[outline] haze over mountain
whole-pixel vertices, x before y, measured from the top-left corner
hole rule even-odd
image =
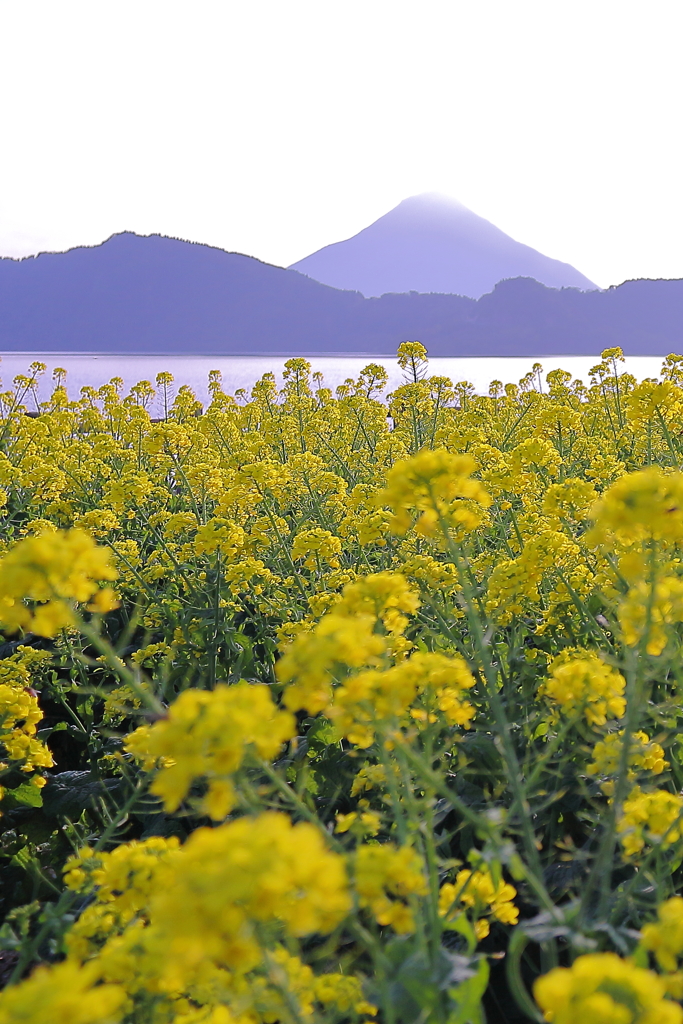
[[[394,292],[449,293],[478,299],[505,278],[530,277],[553,288],[570,287],[596,290],[596,285],[570,265],[548,257],[517,241],[455,200],[435,193],[427,193],[409,198],[351,238],[327,246],[295,263],[290,267],[322,283],[341,289],[357,290],[368,298]]]
[[[529,278],[505,280],[478,300],[450,294],[387,294],[380,298],[364,298],[359,292],[336,290],[292,270],[272,266],[250,257],[158,235],[145,237],[123,232],[98,245],[18,260],[0,259],[0,350],[33,353],[43,352],[228,355],[392,355],[402,340],[421,340],[435,356],[489,356],[598,355],[605,346],[621,345],[627,354],[658,355],[683,351],[683,280],[629,282],[604,291],[548,288]]]

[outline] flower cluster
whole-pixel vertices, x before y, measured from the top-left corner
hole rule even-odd
[[[619,604],[618,617],[625,643],[631,646],[636,646],[644,640],[647,653],[656,656],[662,653],[669,639],[669,632],[666,627],[683,621],[683,579],[669,575],[658,578],[653,584],[641,580],[629,590],[624,600]]]
[[[241,765],[250,745],[264,758],[272,759],[285,741],[294,736],[294,719],[291,714],[276,709],[267,686],[242,683],[231,687],[220,685],[213,691],[187,690],[171,706],[166,718],[150,726],[142,726],[127,738],[125,748],[140,760],[147,770],[159,767],[150,790],[162,799],[167,811],[175,811],[187,795],[194,781],[203,779],[208,782],[208,789],[201,802],[201,810],[215,820],[223,820],[236,801],[231,779]]]
[[[95,965],[83,966],[74,961],[67,961],[52,968],[38,967],[32,975],[28,983],[5,991],[0,1000],[0,1024],[16,1024],[29,1021],[33,1024],[115,1024],[122,1020],[128,1001],[125,989],[120,985],[108,983],[100,984]]]
[[[604,543],[618,543],[641,542],[646,539],[669,541],[683,541],[683,473],[667,473],[657,466],[652,467],[625,476],[613,484],[593,509],[595,524],[593,538]]]
[[[458,912],[465,906],[474,919],[474,928],[477,938],[484,939],[490,932],[489,916],[504,924],[513,925],[518,922],[519,912],[513,901],[517,893],[516,889],[501,878],[495,881],[490,870],[485,871],[464,869],[458,872],[454,883],[446,883],[441,887],[439,895],[439,911],[446,921],[457,917]]]
[[[69,1004],[61,993],[62,977],[71,979],[85,1003],[76,1019],[86,1024],[106,1024],[123,1004],[143,1002],[152,995],[173,1005],[181,996],[206,1009],[225,1004],[237,1010],[236,1017],[245,1011],[245,977],[264,966],[262,927],[271,926],[272,961],[295,973],[291,989],[306,1001],[312,998],[365,1008],[357,982],[338,974],[313,976],[313,972],[279,945],[277,935],[296,937],[331,931],[348,913],[351,903],[343,859],[328,850],[318,829],[304,822],[293,827],[287,816],[268,812],[253,819],[246,818],[212,829],[198,829],[184,846],[158,839],[129,844],[107,855],[85,849],[67,865],[66,882],[73,889],[95,890],[95,902],[87,907],[70,938],[67,961],[48,972],[37,972],[21,987],[0,1000],[0,1019],[14,1021],[43,998],[43,1016],[22,1018],[62,1020]],[[269,990],[267,976],[252,989],[253,1012],[272,1013],[281,1001],[277,988]]]
[[[588,774],[602,777],[601,787],[605,793],[612,794],[614,789],[613,778],[619,770],[626,736],[624,729],[608,734],[594,745],[592,755],[593,759],[586,769]],[[632,782],[638,774],[651,773],[656,776],[661,774],[670,766],[664,756],[664,751],[660,744],[651,740],[647,733],[641,730],[632,734],[629,738],[627,761],[627,776]]]
[[[354,868],[355,885],[361,907],[367,907],[380,925],[390,926],[399,934],[409,933],[414,927],[414,914],[409,902],[411,897],[425,896],[427,892],[427,884],[423,865],[416,851],[408,846],[397,848],[389,844],[361,846],[357,851]]]
[[[382,671],[371,669],[349,676],[335,691],[326,713],[342,734],[358,747],[368,747],[374,742],[376,729],[383,723],[405,724],[406,714],[414,721],[436,722],[440,711],[448,725],[468,728],[476,710],[469,702],[462,699],[462,691],[474,686],[474,679],[464,659],[458,655],[449,657],[436,653],[417,652],[407,659]],[[413,706],[420,696],[419,706]]]
[[[0,763],[0,779],[15,768],[30,776],[30,784],[40,790],[47,780],[41,770],[50,769],[54,763],[53,756],[44,742],[37,737],[37,728],[44,715],[39,706],[37,694],[31,687],[30,664],[41,660],[40,654],[27,648],[20,648],[16,654],[7,659],[0,660],[0,744],[4,761]],[[0,786],[0,800],[8,790]]]
[[[417,611],[419,604],[418,594],[399,573],[368,574],[363,580],[345,585],[340,598],[314,628],[301,634],[285,651],[277,666],[278,679],[288,684],[285,696],[285,705],[294,711],[304,708],[316,714],[329,705],[332,695],[332,684],[339,672],[379,664],[391,646],[399,651],[405,649],[401,644],[402,634],[408,624],[408,615]]]
[[[641,934],[641,947],[654,954],[658,964],[669,976],[666,981],[671,992],[671,976],[678,971],[678,962],[683,952],[683,897],[674,896],[659,906],[656,922],[646,923]],[[683,975],[678,974],[675,980],[679,983],[678,997],[683,996]]]
[[[551,704],[560,708],[567,715],[583,715],[589,724],[603,726],[609,718],[619,718],[623,716],[626,705],[624,695],[626,683],[624,677],[617,671],[587,651],[583,656],[559,657],[551,667],[549,677],[540,688],[539,695],[545,697]]]
[[[633,858],[639,857],[647,846],[657,846],[664,850],[680,842],[683,835],[683,797],[662,789],[645,792],[636,786],[624,802],[622,815],[619,821],[618,829],[625,856]]]
[[[455,455],[444,450],[424,451],[410,459],[397,462],[388,473],[386,488],[378,497],[378,502],[389,506],[394,514],[389,528],[403,536],[412,524],[418,534],[428,537],[435,535],[441,523],[459,535],[470,532],[482,523],[483,512],[491,503],[491,498],[480,482],[471,478],[477,464],[470,455]]]
[[[89,610],[106,613],[118,605],[111,587],[99,588],[99,581],[113,581],[117,576],[107,549],[96,545],[88,533],[79,529],[60,532],[48,531],[21,541],[0,559],[0,620],[9,631],[24,629],[49,637],[74,622],[72,606],[76,603],[86,603]]]
[[[386,396],[386,368],[373,362],[333,391],[303,358],[288,359],[279,385],[273,373],[234,395],[212,371],[206,408],[168,373],[125,391],[119,378],[72,398],[60,370],[50,399],[39,399],[40,363],[0,394],[0,797],[0,943],[3,947],[0,1024],[52,1020],[80,1024],[348,1024],[481,1020],[482,1000],[539,1017],[531,1002],[532,973],[558,953],[562,966],[535,980],[539,1012],[562,1024],[679,1024],[683,993],[680,886],[683,845],[681,653],[683,644],[683,357],[667,356],[658,379],[638,382],[623,369],[620,350],[607,349],[584,381],[536,365],[516,383],[493,381],[487,393],[431,373],[425,346],[410,340],[398,348],[403,382]],[[505,954],[505,970],[488,976],[490,959]]]
[[[537,980],[534,986],[534,994],[546,1020],[556,1024],[603,1024],[609,1022],[624,1024],[679,1024],[683,1018],[683,1009],[667,999],[665,982],[651,971],[636,967],[612,953],[595,953],[578,957],[571,968],[559,967]]]

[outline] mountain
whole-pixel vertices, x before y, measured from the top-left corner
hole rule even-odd
[[[297,273],[221,249],[157,235],[141,236],[123,231],[99,245],[21,259],[0,259],[0,349],[12,350],[198,353],[288,352],[303,345],[312,350],[340,344],[337,336],[351,333],[356,322],[352,311],[363,305],[363,296],[330,289]]]
[[[596,285],[570,265],[548,257],[518,242],[456,201],[435,193],[427,193],[404,200],[397,207],[351,238],[325,247],[295,263],[290,267],[322,283],[341,289],[357,290],[367,297],[414,291],[456,294],[476,298],[492,290],[500,280],[527,276],[553,288],[597,289]]]
[[[98,352],[119,354],[296,355],[346,354],[393,355],[400,341],[420,339],[434,356],[525,356],[597,354],[604,348],[620,344],[627,354],[664,355],[673,351],[683,352],[683,280],[638,280],[602,291],[548,288],[529,277],[502,281],[478,300],[458,295],[407,293],[365,299],[359,292],[336,290],[294,271],[265,264],[254,258],[172,238],[121,233],[99,245],[17,260],[0,258],[0,350],[27,352]]]

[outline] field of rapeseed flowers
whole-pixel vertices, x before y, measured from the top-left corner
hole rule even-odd
[[[165,374],[122,395],[117,379],[70,402],[59,373],[49,402],[36,406],[37,363],[0,398],[0,727],[0,974],[0,1024],[471,1024],[546,1020],[561,1024],[683,1024],[683,700],[683,357],[667,356],[660,379],[638,383],[620,369],[620,350],[607,350],[585,386],[565,372],[535,369],[516,386],[493,382],[488,396],[430,373],[423,346],[405,342],[398,355],[406,383],[385,398],[386,371],[373,364],[332,394],[302,358],[288,361],[281,392],[272,375],[232,398],[213,373],[208,409]]]

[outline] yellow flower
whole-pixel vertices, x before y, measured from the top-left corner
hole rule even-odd
[[[543,500],[542,510],[545,515],[582,520],[586,517],[588,511],[594,504],[597,497],[596,489],[591,482],[577,478],[567,478],[561,483],[554,483],[549,486],[545,493]]]
[[[683,395],[680,388],[670,381],[665,381],[658,383],[651,380],[645,380],[636,387],[628,397],[626,405],[629,422],[639,432],[647,429],[648,425],[652,422],[659,428],[661,422],[660,417],[666,424],[670,424],[672,419],[679,418],[681,411],[681,399]]]
[[[39,966],[29,978],[17,986],[5,988],[0,995],[0,1024],[83,1024],[116,1024],[123,1019],[127,998],[124,988],[114,984],[98,984],[97,965],[93,964],[83,967],[68,960],[50,968]]]
[[[594,953],[578,957],[571,968],[557,967],[534,982],[534,995],[547,1021],[557,1024],[682,1024],[683,1011],[679,1005],[665,999],[666,988],[662,979],[652,972],[638,967],[612,953]]]
[[[457,655],[449,657],[438,653],[417,652],[402,662],[383,671],[369,669],[349,677],[334,692],[326,713],[344,736],[359,747],[367,747],[374,741],[376,727],[381,723],[401,722],[418,695],[422,695],[424,708],[412,709],[412,718],[435,722],[439,710],[449,725],[458,725],[468,728],[475,712],[471,704],[461,699],[462,691],[474,686],[474,680],[464,659]]]
[[[545,576],[553,573],[558,569],[573,570],[579,561],[580,551],[577,545],[563,533],[557,530],[539,528],[525,544],[520,555],[514,559],[500,559],[489,576],[486,611],[503,625],[512,621],[513,616],[524,612],[528,604],[537,604],[540,598],[539,587]]]
[[[557,450],[551,442],[543,438],[533,437],[521,442],[512,452],[510,456],[510,465],[513,473],[518,474],[528,467],[533,466],[546,469],[551,476],[556,475],[562,460]]]
[[[412,342],[408,341],[400,344],[397,351],[397,362],[402,369],[412,369],[417,373],[427,361],[427,349],[423,344],[417,341]]]
[[[376,619],[370,615],[337,615],[334,610],[323,618],[314,630],[301,633],[288,645],[276,666],[277,678],[287,685],[283,699],[286,707],[292,711],[305,709],[314,715],[327,707],[332,695],[332,682],[336,668],[358,668],[364,665],[377,664],[386,647],[386,640],[375,631]]]
[[[335,615],[357,616],[370,615],[381,621],[387,631],[391,633],[401,633],[409,623],[408,615],[414,614],[420,607],[419,594],[404,576],[399,573],[387,571],[368,575],[346,585],[343,590],[341,599],[334,608]]]
[[[357,1014],[365,1013],[373,1016],[378,1012],[377,1007],[369,1003],[362,998],[362,988],[358,978],[337,974],[324,974],[314,979],[314,988],[315,998],[324,1005],[333,1005],[343,1012],[353,1008]]]
[[[635,858],[642,852],[646,845],[658,845],[665,849],[679,842],[683,834],[683,796],[659,789],[646,793],[636,786],[624,802],[622,815],[618,823],[618,832],[626,858]]]
[[[600,726],[605,724],[608,718],[619,718],[623,716],[626,706],[624,695],[626,683],[624,677],[589,651],[584,656],[558,659],[550,666],[550,678],[539,688],[539,696],[543,696],[569,714],[583,714],[589,724]]]
[[[683,473],[667,473],[657,466],[651,466],[643,470],[623,476],[608,489],[592,510],[595,526],[592,536],[599,543],[612,543],[611,538],[615,538],[620,542],[638,541],[649,537],[670,541],[679,541],[683,539]]]
[[[370,575],[345,586],[341,597],[313,630],[300,633],[286,649],[276,666],[278,679],[287,685],[283,701],[292,712],[304,708],[312,714],[318,713],[328,706],[332,693],[332,681],[339,670],[377,665],[387,649],[387,641],[376,629],[380,621],[389,634],[397,636],[409,625],[407,615],[419,608],[419,596],[401,574],[385,572]]]
[[[439,892],[439,914],[448,921],[458,916],[463,907],[472,911],[476,937],[481,940],[489,934],[489,915],[502,923],[514,925],[518,922],[519,911],[512,901],[518,893],[513,886],[501,879],[495,884],[490,870],[481,871],[464,869],[457,873],[455,883],[444,883]]]
[[[94,536],[106,536],[107,533],[119,528],[119,521],[117,516],[109,509],[101,509],[97,508],[89,511],[79,516],[75,519],[75,525],[79,528],[83,529]]]
[[[92,610],[105,611],[117,606],[110,589],[98,600],[99,582],[116,578],[117,574],[111,563],[109,550],[96,545],[90,536],[80,529],[67,531],[49,532],[20,540],[0,561],[0,618],[9,630],[30,630],[44,636],[53,636],[61,629],[73,622],[72,602],[91,602]]]
[[[443,450],[424,450],[408,460],[396,462],[387,475],[387,487],[378,497],[378,504],[389,506],[395,513],[390,527],[397,534],[404,535],[410,527],[416,514],[415,530],[426,536],[434,536],[438,529],[440,519],[459,533],[468,533],[482,522],[483,510],[490,506],[491,498],[480,482],[471,478],[477,463],[468,455],[455,455]]]
[[[64,881],[67,888],[81,892],[94,893],[95,902],[89,904],[71,927],[66,940],[67,951],[70,957],[85,961],[109,938],[134,920],[148,915],[150,902],[162,873],[168,864],[172,854],[179,848],[178,838],[153,837],[146,840],[123,844],[108,852],[95,853],[90,847],[85,847],[67,861],[64,868]]]
[[[645,731],[638,731],[631,735],[628,759],[628,776],[632,781],[637,773],[633,769],[638,769],[642,772],[651,772],[655,775],[661,774],[669,765],[664,756],[664,751],[660,744],[651,740]],[[619,766],[624,735],[624,730],[608,734],[604,739],[597,742],[593,750],[593,760],[585,769],[589,775],[612,776],[616,774]],[[614,786],[613,780],[608,778],[601,783],[601,787],[605,793],[612,794]]]
[[[262,758],[273,759],[285,741],[294,735],[295,721],[291,714],[277,710],[266,686],[241,683],[233,686],[218,685],[214,691],[185,690],[171,706],[167,717],[150,726],[143,726],[130,735],[125,742],[125,749],[140,759],[148,771],[160,765],[150,790],[162,798],[167,811],[175,811],[187,795],[193,781],[204,778],[210,787],[202,805],[202,810],[215,820],[223,819],[235,802],[230,778],[241,765],[251,744]]]
[[[195,831],[169,864],[170,874],[161,882],[150,904],[150,954],[161,957],[160,969],[168,984],[182,986],[209,961],[241,971],[256,967],[262,960],[254,927],[255,923],[279,922],[288,935],[301,936],[332,931],[345,917],[351,906],[343,858],[327,849],[319,830],[306,822],[293,825],[285,815],[271,812],[252,818],[244,817],[225,825]]]
[[[294,560],[304,559],[304,565],[311,570],[319,568],[323,562],[333,568],[339,568],[339,558],[342,548],[340,539],[326,530],[318,527],[300,532],[294,539],[291,551],[291,555]]]
[[[212,518],[205,525],[198,528],[193,543],[196,555],[212,554],[218,551],[225,558],[229,560],[234,559],[245,546],[245,530],[230,520],[222,518]]]
[[[412,896],[421,896],[428,892],[422,860],[415,850],[407,846],[397,848],[391,844],[360,846],[355,854],[354,869],[355,886],[358,893],[360,906],[369,908],[380,925],[390,926],[400,934],[412,931],[414,927],[413,913],[405,900]]]
[[[325,1003],[362,1003],[360,988],[335,976],[321,976],[319,993],[310,967],[284,950],[279,940],[332,932],[352,909],[343,857],[328,850],[320,830],[306,822],[293,825],[287,816],[272,812],[193,832],[184,845],[158,838],[127,844],[107,854],[85,849],[68,864],[67,880],[72,887],[94,892],[94,901],[87,906],[67,939],[67,963],[40,972],[0,996],[0,1023],[5,1024],[34,1021],[92,1024],[116,1024],[124,1018],[125,988],[132,999],[142,996],[144,1008],[152,997],[160,1012],[169,1010],[169,1000],[183,1014],[192,1004],[207,1004],[207,1015],[194,1020],[254,1021],[247,1011],[265,1001],[282,1017],[281,991],[271,978],[268,965],[282,967],[284,987],[306,1006],[318,999]],[[215,1002],[226,1002],[232,1013],[222,1019],[208,1013]],[[96,985],[101,979],[117,985]]]
[[[351,797],[375,787],[381,787],[386,785],[387,779],[386,771],[383,765],[379,764],[367,765],[358,772],[354,779],[351,790]]]
[[[664,970],[670,972],[676,971],[678,966],[678,959],[683,953],[683,898],[675,896],[659,905],[657,922],[644,925],[641,934],[641,944],[645,949],[654,953],[660,967]]]
[[[335,832],[340,833],[351,832],[355,835],[363,837],[377,835],[381,826],[381,816],[379,813],[370,811],[359,812],[339,813],[336,816],[336,821]]]
[[[683,580],[672,576],[664,576],[657,580],[652,588],[648,583],[641,581],[629,590],[626,596],[619,604],[617,614],[626,644],[630,646],[637,646],[645,637],[647,653],[656,656],[664,650],[668,639],[666,626],[683,621]]]
[[[27,774],[41,768],[50,768],[53,764],[53,757],[45,743],[36,737],[37,725],[44,718],[36,694],[30,688],[31,681],[28,666],[31,659],[25,656],[26,648],[20,648],[19,652],[8,659],[0,660],[0,743],[4,749],[4,756]],[[45,782],[41,775],[32,775],[31,782],[41,789]]]

